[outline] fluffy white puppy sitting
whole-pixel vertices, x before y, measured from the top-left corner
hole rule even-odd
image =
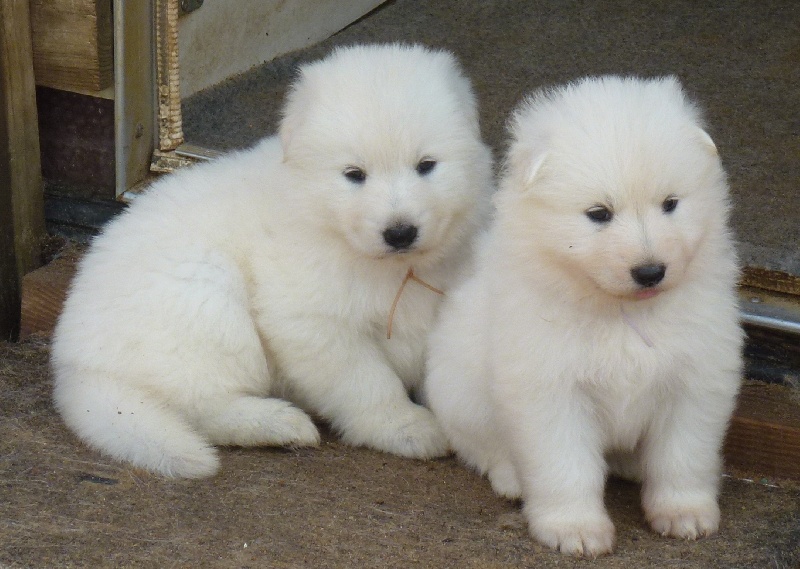
[[[496,203],[496,218],[480,253],[477,272],[448,296],[431,340],[427,392],[430,404],[462,460],[486,475],[500,495],[522,498],[531,534],[540,542],[569,554],[596,556],[612,550],[615,530],[602,502],[608,468],[641,478],[643,508],[652,529],[664,535],[691,539],[717,531],[720,513],[717,503],[721,461],[720,450],[740,382],[740,349],[742,338],[736,303],[737,260],[728,227],[729,202],[726,179],[713,143],[702,127],[698,112],[674,78],[648,80],[602,76],[533,95],[516,110],[511,126],[513,138]]]
[[[414,281],[398,292],[407,275],[444,291],[470,258],[475,230],[488,207],[491,184],[491,156],[480,136],[475,96],[452,55],[419,47],[392,45],[340,48],[324,60],[304,66],[289,93],[279,134],[248,150],[162,178],[96,239],[81,263],[56,329],[53,345],[56,405],[66,422],[86,443],[113,457],[169,476],[200,477],[213,474],[219,467],[215,445],[317,445],[320,435],[305,410],[328,420],[347,442],[412,457],[433,457],[448,452],[447,440],[430,411],[412,401],[407,394],[422,382],[427,337],[442,296]]]

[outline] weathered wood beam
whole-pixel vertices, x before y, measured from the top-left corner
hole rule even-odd
[[[99,91],[112,85],[113,79],[113,37],[111,0],[30,0],[31,21],[35,76],[36,84],[63,90]]]
[[[800,480],[800,390],[784,386],[749,381],[743,388],[739,400],[727,437],[725,451],[727,464],[758,475]]]
[[[41,264],[41,242],[44,232],[43,197],[35,90],[32,63],[32,51],[29,0],[0,0],[0,339],[14,339],[19,332],[22,276]]]

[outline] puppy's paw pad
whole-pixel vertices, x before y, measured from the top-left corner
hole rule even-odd
[[[512,499],[520,498],[522,494],[521,486],[516,472],[510,463],[504,462],[489,469],[487,476],[495,493],[501,496]]]
[[[530,531],[534,538],[544,544],[565,554],[580,557],[595,558],[609,553],[613,550],[615,530],[611,520],[607,516],[590,519],[578,520],[571,522],[550,523],[536,522],[532,523]]]
[[[715,507],[704,510],[694,509],[678,509],[671,511],[666,510],[655,514],[649,514],[647,518],[653,530],[663,536],[692,540],[714,534],[718,530],[719,520],[719,509]]]

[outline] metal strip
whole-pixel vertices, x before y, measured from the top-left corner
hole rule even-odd
[[[177,148],[175,152],[177,155],[199,161],[209,161],[222,156],[224,152],[189,143],[184,143]]]
[[[115,189],[117,198],[147,176],[155,142],[157,123],[155,81],[154,0],[140,0],[134,1],[114,0],[114,89],[115,109],[114,113],[115,127]]]
[[[764,294],[753,294],[752,291],[743,290],[740,294],[740,310],[742,322],[749,325],[796,335],[800,335],[800,304],[795,300],[789,300]]]
[[[796,335],[800,335],[800,322],[786,320],[779,318],[749,313],[742,311],[742,323],[754,326]]]

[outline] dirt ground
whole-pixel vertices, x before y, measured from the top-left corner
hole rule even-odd
[[[403,459],[363,449],[347,447],[328,435],[320,449],[293,451],[270,449],[223,449],[223,470],[214,478],[198,481],[168,480],[112,462],[83,446],[68,432],[51,406],[47,339],[35,338],[20,344],[0,344],[0,567],[217,567],[222,568],[287,567],[575,568],[757,568],[792,569],[800,566],[800,488],[768,479],[751,482],[726,477],[722,497],[723,524],[719,535],[696,542],[683,542],[657,537],[646,528],[638,503],[638,486],[612,480],[607,491],[607,502],[618,533],[615,554],[595,561],[570,559],[537,546],[528,536],[517,504],[495,497],[486,482],[460,466],[453,458],[426,462]]]

